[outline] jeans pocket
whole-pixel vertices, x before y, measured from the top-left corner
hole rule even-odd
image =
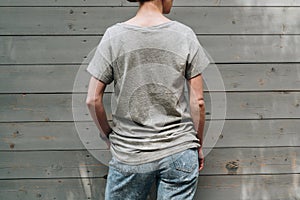
[[[174,166],[176,170],[187,173],[191,173],[196,169],[198,168],[198,157],[197,150],[195,149],[188,149],[181,153],[180,156],[173,161]]]

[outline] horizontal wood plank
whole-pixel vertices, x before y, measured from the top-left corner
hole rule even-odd
[[[276,119],[278,120],[226,120],[224,126],[220,135],[218,141],[215,146],[218,147],[245,147],[250,146],[254,147],[283,146],[300,146],[300,137],[298,128],[299,120],[287,119],[282,120]],[[208,127],[212,122],[206,122],[206,127]],[[211,136],[207,134],[207,137]]]
[[[92,156],[88,151],[84,150],[82,151],[38,151],[16,152],[0,152],[1,157],[0,172],[0,176],[2,179],[13,178],[66,178],[70,177],[83,178],[96,176],[101,178],[107,174],[107,166],[103,164]],[[102,150],[103,151],[98,153],[104,153],[103,159],[107,159],[110,158],[110,154],[108,151]]]
[[[71,178],[104,177],[107,173],[107,166],[108,162],[111,158],[111,153],[107,150],[99,150],[89,153],[89,151],[84,150],[82,151],[37,151],[15,152],[0,152],[1,157],[0,170],[0,179],[25,178]],[[211,150],[205,157],[205,166],[201,174],[206,175],[261,174],[300,173],[300,162],[297,156],[300,152],[300,147],[275,147],[273,148],[216,148]],[[95,152],[102,155],[94,158],[92,155]]]
[[[6,151],[11,150],[15,151],[34,150],[73,150],[92,149],[97,148],[101,149],[106,148],[105,144],[99,137],[99,132],[93,122],[35,122],[25,123],[20,122],[16,123],[0,123],[0,151]],[[298,132],[299,119],[285,119],[283,120],[278,119],[274,120],[226,120],[221,133],[217,134],[218,138],[214,147],[271,147],[275,146],[279,147],[290,146],[300,146],[300,136]],[[207,128],[215,125],[210,121],[206,121],[204,133],[206,138],[214,139],[215,135],[207,132]]]
[[[226,114],[225,119],[258,119],[293,118],[298,119],[300,115],[300,108],[299,104],[300,100],[300,92],[258,92],[236,93],[229,93],[219,96],[219,93],[204,93],[204,98],[206,102],[206,119],[209,120],[224,119],[224,114]],[[0,122],[21,121],[88,121],[92,121],[85,102],[86,98],[86,94],[26,94],[4,94],[0,96]],[[104,105],[109,119],[111,119],[111,103],[110,94],[106,93],[104,96]],[[215,111],[212,114],[211,101],[210,103],[212,97]],[[223,113],[224,109],[220,106],[226,106],[227,112]],[[226,102],[224,98],[226,97]]]
[[[0,2],[0,6],[138,6],[138,3],[131,3],[125,0],[113,0],[107,1],[91,0],[87,1],[75,0],[65,0],[61,1],[45,0],[41,1],[37,0],[28,0],[25,2],[21,0],[3,0]],[[300,2],[297,0],[284,0],[286,1],[278,0],[272,0],[274,1],[266,0],[255,1],[247,0],[230,0],[222,1],[218,0],[214,1],[208,0],[191,0],[187,1],[174,1],[173,5],[176,6],[300,6]]]
[[[30,36],[26,36],[14,37],[9,36],[5,37],[0,37],[1,48],[0,51],[1,52],[0,59],[1,64],[17,64],[58,63],[81,63],[85,60],[88,53],[93,51],[93,50],[97,45],[99,43],[100,37],[92,37],[80,36],[76,37],[62,36],[46,36],[34,37]]]
[[[54,150],[83,149],[85,148],[80,139],[78,132],[81,131],[81,132],[86,131],[85,134],[88,134],[89,130],[83,129],[78,130],[73,122],[52,122],[30,123],[0,123],[0,150]],[[91,128],[90,132],[95,133],[96,126],[91,122],[81,122],[81,127]]]
[[[0,19],[5,19],[0,21],[1,35],[67,35],[74,34],[78,35],[91,34],[103,34],[106,28],[118,22],[125,21],[133,16],[137,10],[135,7],[41,7],[0,7]],[[188,13],[185,7],[174,7],[168,17],[183,23],[189,26],[198,34],[300,34],[300,26],[294,19],[300,17],[300,7],[204,7],[190,7]]]
[[[26,180],[22,179],[18,180],[0,180],[0,199],[13,200],[26,200],[41,199],[66,200],[89,199],[94,200],[98,199],[100,200],[104,199],[105,188],[106,180],[102,178],[95,178],[91,179],[89,178],[67,179],[59,178],[57,179],[30,179]]]
[[[73,64],[75,65],[6,65],[0,66],[0,93],[60,93],[83,92],[87,92],[89,82],[91,75],[85,71],[88,65],[79,65]],[[106,92],[113,92],[113,84],[106,87]]]
[[[270,200],[295,199],[300,199],[299,190],[299,186],[300,174],[286,174],[284,175],[266,175],[236,176],[200,176],[199,180],[198,187],[195,199],[204,200],[251,200],[263,200],[261,199]]]
[[[2,45],[0,57],[0,64],[71,64],[75,63],[77,64],[88,63],[93,55],[94,51],[102,37],[94,36],[10,36],[0,37],[0,42]],[[259,36],[255,35],[247,36],[216,36],[198,36],[199,41],[208,52],[212,58],[212,62],[223,63],[239,63],[276,62],[300,62],[300,48],[296,48],[300,41],[300,35],[295,35],[275,36],[271,35]]]
[[[87,92],[88,85],[91,75],[85,71],[87,65],[78,66],[80,65],[4,65],[0,67],[0,93],[59,93],[82,92]],[[299,90],[300,86],[300,64],[225,64],[219,64],[217,65],[210,65],[203,73],[207,80],[211,80],[211,82],[220,81],[220,77],[224,84],[225,91],[292,91]],[[213,68],[218,69],[220,73],[221,77],[217,76],[213,73],[207,73]],[[113,92],[113,83],[106,87],[106,92]],[[204,82],[204,91],[209,91],[206,84],[208,83]],[[218,88],[210,88],[210,91],[217,91]]]

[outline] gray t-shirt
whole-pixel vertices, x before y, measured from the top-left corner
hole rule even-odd
[[[118,160],[127,164],[140,164],[153,161],[187,149],[200,146],[190,114],[188,100],[185,95],[185,81],[199,74],[209,65],[209,60],[205,53],[194,32],[191,28],[178,21],[169,21],[161,24],[149,27],[142,27],[119,22],[107,28],[95,52],[94,56],[88,66],[87,71],[96,78],[109,85],[114,80],[114,91],[111,102],[113,125],[113,131],[110,136],[112,155]]]

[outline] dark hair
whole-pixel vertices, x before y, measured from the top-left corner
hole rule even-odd
[[[154,0],[128,0],[126,1],[133,2],[138,2],[142,4],[146,2],[152,1]]]
[[[152,0],[137,0],[138,2],[143,3],[150,1],[154,1]]]

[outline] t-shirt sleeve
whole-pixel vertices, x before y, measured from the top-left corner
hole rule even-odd
[[[113,70],[111,58],[112,56],[109,33],[108,29],[107,29],[104,34],[97,47],[94,55],[89,63],[87,69],[86,67],[87,72],[88,72],[97,79],[105,83],[106,84],[110,84],[113,80]]]
[[[210,61],[207,55],[206,54],[204,49],[198,40],[196,35],[192,30],[192,32],[189,39],[190,44],[190,53],[188,54],[187,61],[186,71],[185,75],[186,79],[190,79],[202,73],[206,67],[210,64]]]

